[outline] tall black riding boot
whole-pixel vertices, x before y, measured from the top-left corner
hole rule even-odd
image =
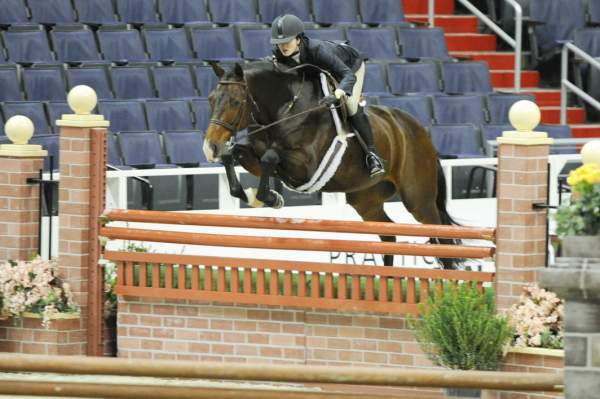
[[[378,155],[374,144],[373,133],[366,114],[363,107],[359,105],[357,113],[349,117],[350,122],[365,143],[367,148],[365,149],[366,155],[366,162],[367,168],[371,177],[384,173],[384,169],[382,160]]]

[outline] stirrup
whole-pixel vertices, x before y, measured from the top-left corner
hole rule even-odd
[[[370,177],[373,177],[384,173],[385,172],[382,160],[378,155],[371,151],[366,154],[366,161],[367,167],[369,171]]]

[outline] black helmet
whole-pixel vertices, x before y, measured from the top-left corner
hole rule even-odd
[[[274,19],[272,25],[271,44],[279,44],[288,42],[304,32],[304,24],[296,15],[287,14]]]

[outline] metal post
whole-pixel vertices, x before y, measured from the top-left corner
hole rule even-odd
[[[522,8],[520,4],[513,1],[508,2],[514,7],[515,11],[515,21],[516,25],[515,30],[515,70],[514,89],[517,94],[521,91],[521,82],[522,60]]]
[[[435,25],[435,0],[429,0],[428,5],[428,19],[429,27],[434,27]]]
[[[565,44],[562,49],[561,66],[561,94],[560,117],[560,124],[565,125],[567,121],[567,85],[566,85],[568,78],[568,44]]]

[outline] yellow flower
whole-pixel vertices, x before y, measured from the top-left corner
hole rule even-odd
[[[600,166],[594,163],[588,163],[570,172],[567,182],[570,186],[574,186],[582,182],[585,182],[589,184],[595,184],[600,183]]]

